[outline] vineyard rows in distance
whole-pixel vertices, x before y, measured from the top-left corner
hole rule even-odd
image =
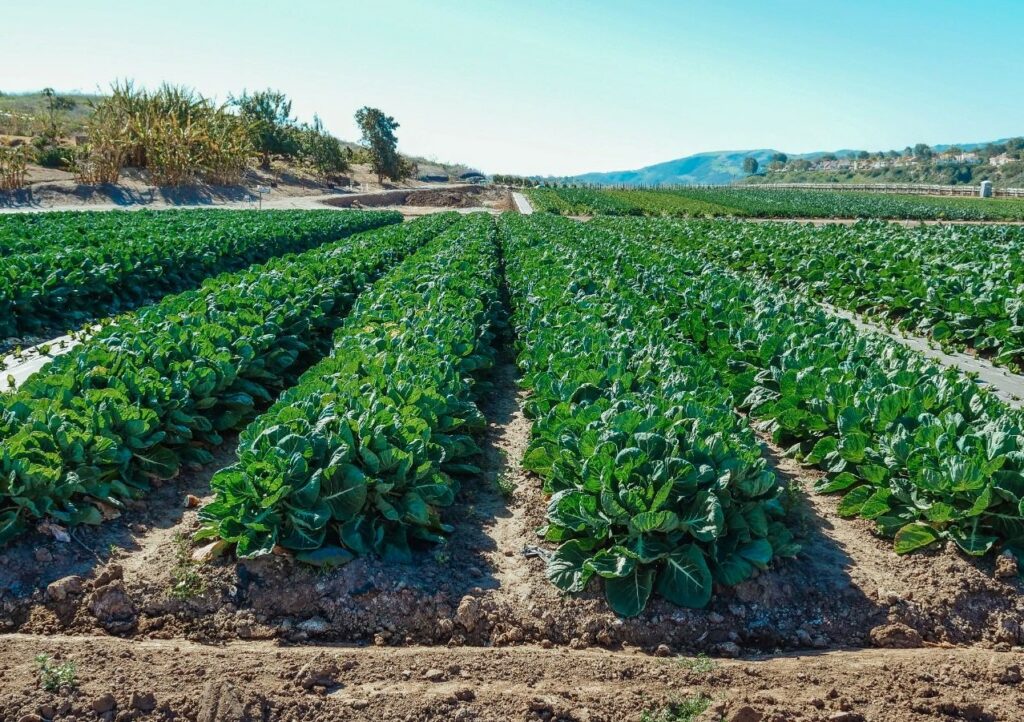
[[[207,280],[202,286],[124,315],[1,399],[0,534],[8,543],[46,519],[66,525],[98,524],[182,469],[210,466],[226,435],[242,429],[238,463],[214,477],[215,500],[204,509],[201,537],[244,558],[284,550],[303,563],[331,568],[366,553],[405,563],[452,532],[443,515],[464,479],[478,474],[479,400],[489,389],[488,372],[503,340],[512,334],[534,432],[523,463],[542,480],[549,502],[542,550],[551,582],[570,593],[603,586],[610,608],[625,616],[637,615],[655,594],[682,606],[701,608],[716,594],[801,551],[792,494],[765,459],[747,417],[791,456],[824,472],[817,491],[842,494],[840,515],[867,518],[900,554],[948,542],[969,555],[1024,553],[1024,438],[1021,415],[953,371],[941,369],[889,339],[868,335],[825,313],[798,288],[784,288],[758,263],[736,264],[737,255],[764,263],[757,233],[777,233],[780,250],[833,239],[798,226],[736,234],[737,223],[618,219],[582,224],[545,214],[528,217],[439,214],[401,225],[389,214],[327,213],[311,249]],[[916,230],[915,253],[937,255],[954,240],[978,262],[985,242],[1019,243],[1018,229],[957,230],[978,241],[967,245],[952,230]],[[862,240],[864,254],[894,252],[877,225],[842,230]],[[133,214],[139,224],[159,224],[162,219]],[[57,231],[66,232],[67,218],[56,216]],[[963,302],[951,289],[947,304]]]

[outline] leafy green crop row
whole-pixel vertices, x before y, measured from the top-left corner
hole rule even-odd
[[[12,395],[0,395],[0,544],[14,537],[32,520],[49,516],[69,524],[101,521],[100,503],[114,507],[148,489],[149,479],[174,477],[181,464],[203,464],[211,461],[210,448],[221,443],[221,432],[239,428],[330,348],[330,338],[358,294],[388,268],[455,220],[453,213],[405,225],[392,225],[342,242],[210,280],[203,286],[122,318],[79,347],[53,361]]]
[[[548,578],[565,591],[581,591],[595,575],[604,579],[606,599],[616,612],[629,616],[640,613],[654,591],[678,605],[702,608],[710,599],[714,582],[730,586],[745,580],[777,556],[796,553],[791,534],[780,521],[783,513],[776,476],[766,468],[751,430],[732,408],[732,398],[720,377],[678,327],[680,309],[667,278],[618,252],[615,237],[575,223],[505,214],[501,222],[517,342],[518,361],[531,394],[525,413],[534,420],[533,439],[524,458],[525,467],[540,474],[550,497],[545,538],[559,545],[548,563]]]
[[[288,211],[234,211],[210,210],[99,213],[17,214],[0,216],[0,248],[8,250],[0,264],[0,339],[32,333],[73,329],[96,317],[119,313],[172,293],[199,286],[202,280],[218,273],[240,269],[288,252],[300,252],[360,231],[402,221],[400,214],[384,212]]]
[[[816,191],[796,189],[767,189],[750,186],[733,188],[683,188],[667,190],[632,189],[538,188],[525,191],[538,210],[564,215],[666,215],[692,217],[723,216],[778,218],[853,218],[947,220],[1024,220],[1024,201],[1013,199],[992,199],[898,195],[848,191]]]
[[[840,190],[764,189],[752,186],[731,188],[700,188],[663,191],[734,209],[736,215],[745,216],[783,218],[840,218],[930,220],[1024,220],[1024,200],[889,194]]]
[[[452,528],[441,522],[438,508],[450,505],[459,486],[454,476],[480,471],[466,461],[480,451],[469,433],[485,422],[473,401],[474,375],[493,365],[492,337],[500,319],[499,272],[494,223],[490,216],[467,217],[415,254],[361,297],[337,336],[332,356],[314,367],[266,413],[259,417],[241,436],[239,462],[213,477],[216,500],[203,509],[204,536],[217,536],[235,544],[240,557],[268,553],[276,544],[296,552],[299,560],[318,565],[337,565],[372,551],[390,560],[408,560],[411,541],[436,541]]]
[[[563,215],[605,215],[618,216],[641,215],[664,215],[692,217],[742,215],[738,210],[698,199],[691,198],[679,193],[657,191],[569,188],[536,188],[525,191],[536,210]]]
[[[635,220],[610,221],[590,229],[593,234],[610,233],[623,254],[673,283],[683,310],[678,323],[728,381],[739,406],[764,422],[776,442],[787,446],[792,454],[829,472],[818,488],[824,492],[844,494],[839,513],[873,519],[880,534],[894,538],[897,552],[907,552],[943,539],[953,540],[966,553],[980,555],[999,545],[1017,555],[1024,554],[1024,442],[1022,416],[953,370],[944,370],[889,338],[857,331],[850,323],[825,314],[817,305],[763,281],[739,277],[676,245],[679,229],[677,224]]]
[[[681,247],[696,250],[716,262],[738,270],[759,273],[784,286],[803,289],[813,297],[893,323],[905,330],[927,335],[944,344],[964,345],[993,356],[996,362],[1020,367],[1024,362],[1024,264],[1018,262],[1024,252],[1024,226],[934,226],[899,229],[883,223],[859,223],[852,226],[832,225],[813,227],[805,224],[677,223],[672,240]]]
[[[639,215],[640,211],[634,204],[621,202],[608,192],[588,189],[566,188],[534,188],[525,191],[536,210],[569,216],[598,214],[607,215]]]

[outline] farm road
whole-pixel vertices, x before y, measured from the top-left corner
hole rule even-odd
[[[975,374],[982,385],[1012,407],[1019,408],[1024,406],[1024,377],[1012,373],[976,356],[957,352],[948,353],[934,347],[934,343],[924,337],[894,333],[883,327],[864,320],[853,313],[823,302],[819,304],[829,313],[847,320],[860,330],[882,334],[920,353],[944,366],[955,368],[966,374]]]
[[[513,192],[512,195],[517,209],[521,214],[528,215],[533,213],[533,208],[529,201],[523,193],[519,192]]]

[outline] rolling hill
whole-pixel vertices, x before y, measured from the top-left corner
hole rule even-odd
[[[564,180],[601,185],[713,184],[727,184],[743,179],[746,175],[741,168],[744,158],[752,155],[763,167],[777,151],[773,149],[758,149],[754,150],[734,150],[705,152],[633,170],[587,173],[560,180]],[[804,158],[812,160],[830,152],[842,157],[859,152],[851,148],[834,151],[820,151],[802,154],[787,154],[791,159]],[[962,149],[969,150],[984,146],[988,142],[956,144]],[[940,152],[952,145],[937,145],[932,148]]]

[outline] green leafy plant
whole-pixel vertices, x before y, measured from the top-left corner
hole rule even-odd
[[[76,666],[73,661],[58,663],[54,662],[50,656],[45,654],[40,654],[34,658],[40,675],[40,684],[45,691],[52,692],[58,692],[64,689],[74,689],[77,685],[77,673]]]
[[[716,669],[718,665],[716,661],[705,654],[701,653],[695,657],[689,658],[679,658],[678,663],[688,670],[697,674],[706,674]]]
[[[484,418],[473,402],[473,376],[494,364],[492,340],[499,317],[498,260],[493,220],[480,214],[462,220],[397,267],[360,299],[336,337],[332,356],[312,368],[241,436],[238,463],[216,474],[211,482],[217,498],[200,512],[205,525],[199,537],[219,537],[235,545],[239,557],[267,554],[277,545],[293,552],[299,561],[318,566],[335,566],[372,552],[388,560],[409,561],[413,542],[439,542],[453,528],[442,521],[439,509],[453,503],[460,475],[481,473],[470,460],[480,452],[470,433],[483,427]]]
[[[172,585],[168,595],[179,600],[186,600],[202,595],[206,589],[206,584],[199,570],[199,566],[192,558],[189,540],[185,534],[179,532],[173,537],[175,562],[171,570]]]
[[[981,555],[999,547],[1021,557],[1024,552],[1024,416],[955,371],[939,367],[890,338],[861,331],[845,320],[831,316],[806,298],[755,278],[743,278],[709,261],[704,251],[680,247],[678,223],[611,220],[603,225],[624,257],[632,258],[673,285],[681,329],[726,381],[740,409],[749,412],[789,454],[828,472],[816,488],[819,492],[843,494],[838,513],[873,520],[878,533],[894,539],[894,550],[904,554],[948,539],[969,555]]]
[[[457,214],[443,214],[407,225],[393,225],[295,256],[288,256],[207,282],[201,289],[165,299],[160,304],[120,318],[28,379],[16,393],[0,399],[0,543],[15,537],[34,519],[52,517],[65,524],[99,523],[103,517],[94,500],[116,508],[148,491],[151,480],[173,478],[181,466],[208,464],[225,431],[242,428],[305,370],[330,350],[332,334],[341,324],[359,293],[405,256],[455,221]]]
[[[683,187],[668,189],[627,189],[572,187],[546,187],[529,189],[525,192],[538,210],[564,215],[604,215],[615,216],[662,215],[691,217],[724,216],[775,218],[845,218],[983,220],[1024,220],[1024,201],[1017,199],[990,199],[889,194],[845,190],[841,191],[761,188],[756,186],[741,186],[732,188]]]
[[[682,336],[675,319],[679,306],[663,277],[622,259],[613,237],[577,224],[539,217],[506,216],[501,223],[520,368],[531,395],[524,412],[534,420],[533,437],[524,458],[524,467],[539,474],[550,497],[544,539],[558,545],[548,561],[548,578],[563,591],[581,592],[592,578],[602,578],[608,605],[624,616],[639,615],[654,592],[680,606],[704,607],[711,598],[713,583],[735,585],[768,566],[773,557],[792,555],[799,549],[781,521],[780,486],[765,465],[752,433],[731,407],[732,397],[719,374]]]
[[[513,478],[507,474],[501,473],[495,478],[495,484],[500,494],[506,499],[512,499],[517,488],[517,485]]]
[[[923,226],[903,228],[877,222],[862,222],[852,225],[810,225],[721,223],[674,225],[672,243],[701,254],[732,269],[762,275],[782,286],[804,292],[812,297],[867,316],[881,324],[931,338],[944,346],[968,347],[998,363],[1019,367],[1024,361],[1024,307],[1018,290],[1024,283],[1024,267],[1016,260],[1024,249],[1024,228],[1009,226]]]
[[[712,699],[703,695],[696,695],[668,705],[657,710],[644,710],[641,715],[641,722],[693,722],[709,708]]]

